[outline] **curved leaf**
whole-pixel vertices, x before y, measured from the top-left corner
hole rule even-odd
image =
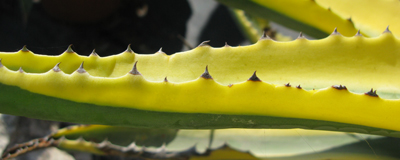
[[[241,9],[251,14],[279,23],[295,30],[301,31],[307,34],[316,38],[322,38],[326,36],[330,33],[333,28],[337,27],[343,35],[348,36],[353,36],[357,31],[354,27],[352,22],[341,17],[327,9],[321,6],[313,0],[293,0],[282,2],[284,1],[264,0],[237,0],[233,1],[227,0],[218,0],[222,3],[236,8]]]
[[[252,46],[213,48],[203,44],[193,50],[168,56],[160,52],[153,55],[136,55],[129,50],[118,55],[102,58],[92,55],[88,57],[80,56],[69,50],[59,56],[48,56],[36,55],[26,49],[16,53],[0,53],[4,66],[0,67],[1,99],[2,106],[0,112],[37,118],[87,123],[141,127],[191,128],[223,128],[232,127],[255,128],[288,128],[292,127],[309,128],[327,128],[331,130],[350,128],[343,130],[387,135],[393,131],[400,131],[398,124],[400,119],[397,115],[400,111],[400,101],[386,98],[396,98],[400,92],[399,73],[398,65],[400,49],[400,41],[387,31],[378,38],[366,38],[359,36],[348,38],[335,33],[324,39],[312,41],[302,38],[289,42],[277,42],[264,38]],[[22,65],[22,70],[13,71],[6,68],[17,68]],[[48,72],[44,73],[27,73],[23,70],[34,72]],[[203,72],[207,65],[210,71]],[[139,63],[130,70],[137,60]],[[83,60],[84,66],[78,67]],[[370,88],[378,89],[377,93]],[[289,81],[293,86],[287,85]]]
[[[398,18],[400,15],[400,2],[396,0],[388,0],[384,1],[374,0],[295,0],[286,1],[262,0],[253,0],[249,1],[245,0],[237,0],[233,1],[227,0],[218,0],[223,4],[244,10],[247,12],[260,17],[283,24],[287,27],[300,31],[302,31],[317,38],[321,38],[330,33],[333,28],[337,27],[340,32],[345,36],[353,36],[359,30],[364,35],[370,37],[377,37],[385,27],[390,26],[395,33],[395,36],[400,37],[400,22]]]

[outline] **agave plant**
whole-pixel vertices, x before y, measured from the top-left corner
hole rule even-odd
[[[276,1],[219,1],[223,3],[243,10],[257,19],[264,18],[278,22],[318,38],[328,35],[325,39],[309,40],[300,33],[297,39],[287,42],[275,41],[265,34],[253,45],[233,47],[228,45],[217,48],[207,45],[207,41],[188,51],[167,55],[161,50],[151,55],[136,54],[128,45],[127,50],[117,55],[101,57],[94,52],[88,56],[81,56],[74,52],[71,47],[59,56],[47,56],[33,53],[24,46],[20,51],[11,53],[0,52],[0,91],[1,113],[51,120],[89,124],[111,125],[70,128],[70,132],[62,130],[43,139],[36,140],[11,148],[2,158],[10,158],[33,149],[55,145],[61,148],[81,150],[103,155],[120,155],[149,158],[188,158],[197,159],[206,158],[210,155],[218,157],[233,154],[244,159],[257,158],[252,155],[231,149],[237,141],[231,142],[216,150],[208,148],[203,154],[194,148],[189,148],[172,151],[174,141],[167,137],[162,140],[169,145],[156,149],[144,149],[132,144],[127,147],[116,146],[104,138],[93,140],[93,135],[85,137],[88,141],[74,137],[68,139],[69,134],[102,133],[106,130],[119,130],[110,126],[137,128],[164,128],[172,138],[176,136],[176,129],[213,129],[236,128],[279,129],[300,128],[304,129],[362,133],[392,137],[400,137],[399,101],[400,87],[397,81],[400,46],[400,25],[394,15],[399,15],[400,1],[372,1],[368,3],[362,3],[363,9],[355,7],[349,9],[350,3],[360,4],[356,1],[292,1],[289,6]],[[238,10],[232,10],[233,14],[249,37],[254,40],[267,23],[256,23],[241,16]],[[377,11],[377,17],[366,17],[366,8]],[[201,141],[217,141],[212,134]],[[398,155],[389,153],[381,158],[390,159]],[[341,157],[352,159],[354,155],[349,155],[339,152]],[[181,131],[175,139],[185,137],[185,131]],[[254,147],[240,149],[254,152]],[[385,139],[371,135],[371,139]],[[223,131],[218,130],[214,133],[223,135]],[[189,139],[197,139],[189,135]],[[297,157],[286,157],[292,159]]]

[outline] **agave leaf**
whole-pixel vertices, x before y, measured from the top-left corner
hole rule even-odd
[[[373,37],[377,36],[381,33],[382,29],[390,25],[393,31],[396,32],[395,36],[400,37],[400,22],[397,20],[400,15],[400,2],[396,0],[381,1],[369,0],[353,0],[349,1],[343,0],[295,0],[289,1],[259,0],[253,0],[249,1],[245,0],[232,1],[226,0],[218,0],[222,3],[245,11],[266,19],[280,23],[290,28],[307,33],[308,34],[317,38],[321,38],[330,33],[331,29],[337,27],[341,34],[348,36],[353,36],[359,29],[362,34],[368,37]]]
[[[212,135],[210,130],[180,130],[174,139],[165,143],[160,147],[149,147],[146,145],[140,145],[135,141],[129,141],[131,136],[125,134],[119,135],[125,139],[128,144],[124,145],[120,145],[116,144],[115,137],[98,142],[95,138],[102,138],[98,135],[110,135],[127,132],[135,134],[141,131],[148,132],[144,129],[127,129],[123,130],[119,127],[113,127],[97,125],[91,125],[87,126],[74,126],[60,130],[54,134],[17,145],[7,150],[1,157],[6,160],[37,149],[54,146],[58,147],[62,149],[87,152],[99,155],[109,155],[131,157],[137,157],[155,159],[159,158],[164,159],[168,158],[175,159],[186,158],[199,160],[197,159],[319,159],[323,158],[330,159],[356,158],[363,159],[370,157],[378,157],[381,159],[395,159],[399,154],[397,148],[397,139],[378,136],[355,134],[350,134],[337,132],[315,131],[296,129],[286,130],[256,129],[221,129],[215,130]],[[71,138],[78,135],[81,138]],[[210,136],[214,136],[212,141],[210,141]],[[160,130],[162,133],[166,130]],[[161,133],[156,136],[162,136]]]
[[[396,0],[377,1],[375,0],[353,0],[349,1],[343,0],[316,0],[316,3],[323,7],[327,9],[330,8],[331,11],[339,16],[344,19],[349,19],[354,23],[354,27],[359,30],[365,35],[371,37],[378,36],[381,32],[381,30],[389,25],[392,31],[395,32],[395,36],[400,37],[400,22],[398,19],[400,16],[400,2]]]
[[[261,19],[260,23],[255,23],[254,16],[252,21],[252,17],[248,17],[243,10],[235,9],[230,9],[230,12],[235,21],[236,22],[243,33],[251,43],[255,43],[256,42],[260,39],[260,35],[264,34],[263,33],[264,28],[270,28],[269,24],[270,23],[266,20]]]
[[[389,144],[387,140],[380,138],[377,139],[369,140],[370,142],[376,141],[374,144],[374,151],[379,154],[376,154],[368,147],[366,143],[361,143],[356,141],[352,143],[344,144],[337,146],[332,145],[332,149],[319,150],[301,154],[297,153],[293,153],[270,156],[256,156],[251,150],[257,147],[251,147],[245,151],[232,146],[229,143],[222,146],[211,149],[207,149],[204,151],[198,151],[198,147],[190,147],[179,150],[171,150],[171,147],[167,145],[165,148],[147,148],[143,151],[147,154],[143,154],[142,147],[132,145],[127,147],[120,146],[116,146],[110,143],[106,145],[102,144],[97,144],[83,141],[69,140],[63,140],[59,142],[58,147],[64,149],[70,149],[92,153],[101,155],[132,156],[148,158],[164,158],[178,159],[184,157],[190,157],[187,159],[194,160],[230,159],[266,159],[270,160],[303,159],[375,159],[395,160],[398,154],[395,145],[390,145],[393,147],[388,150],[388,147],[376,147],[376,144]],[[345,136],[336,136],[331,137],[327,136],[315,138],[316,139],[325,140],[318,143],[324,143],[328,146],[327,142],[332,142],[335,140],[341,140]],[[284,141],[285,145],[282,144],[282,141],[277,142],[270,142],[271,148],[276,145],[279,146],[285,146],[290,148],[288,141]],[[286,151],[286,147],[279,147],[281,150]],[[264,152],[269,152],[271,151],[265,148]],[[282,136],[283,139],[286,136]]]
[[[138,145],[145,146],[154,146],[158,147],[163,144],[167,144],[173,139],[174,139],[178,130],[174,129],[158,129],[140,128],[122,127],[99,125],[78,125],[65,128],[59,130],[50,136],[57,139],[63,137],[70,139],[75,139],[82,138],[89,141],[99,143],[106,139],[110,142],[117,145],[126,146],[133,142],[134,142]]]
[[[400,119],[397,115],[400,111],[399,100],[387,99],[397,97],[400,92],[398,60],[400,49],[400,41],[389,32],[385,32],[378,38],[365,38],[361,36],[344,37],[335,32],[331,36],[320,40],[309,40],[300,38],[290,42],[276,42],[269,39],[262,39],[252,46],[212,48],[204,43],[193,50],[168,56],[159,51],[153,55],[144,55],[136,54],[129,50],[118,55],[101,58],[93,54],[89,57],[79,56],[70,50],[59,56],[46,56],[34,54],[26,49],[13,53],[0,53],[4,66],[0,67],[1,99],[2,106],[0,112],[37,118],[85,123],[140,127],[193,128],[226,128],[230,127],[251,128],[304,128],[349,131],[395,136],[400,129],[397,123]],[[17,67],[22,65],[22,69],[15,71],[9,70]],[[207,65],[209,70],[204,71]],[[39,72],[28,73],[24,71]],[[289,82],[294,85],[285,84]]]
[[[293,0],[289,1],[259,0],[249,0],[251,1],[243,0],[232,1],[228,0],[220,0],[218,1],[229,6],[244,10],[247,13],[251,14],[279,23],[295,30],[301,31],[307,34],[316,38],[322,38],[326,36],[330,33],[333,28],[337,27],[343,35],[348,36],[353,36],[357,31],[354,27],[352,22],[342,18],[336,14],[325,8],[320,5],[314,1],[310,0]]]
[[[316,131],[297,129],[284,130],[258,129],[220,129],[215,131],[213,141],[211,147],[214,153],[220,148],[225,149],[220,151],[229,156],[229,152],[245,156],[253,156],[259,159],[349,159],[376,159],[376,155],[381,159],[398,159],[398,152],[396,147],[397,143],[392,139],[380,136],[375,136],[360,134],[351,134],[336,132]],[[195,144],[198,153],[202,153],[207,152],[208,143],[210,132],[209,130],[180,130],[176,138],[171,143],[166,146],[166,150],[183,150],[190,147]],[[191,159],[222,158],[215,154],[216,157],[199,157],[193,156]],[[372,151],[369,145],[374,149]],[[370,142],[367,145],[366,141]]]
[[[265,34],[278,41],[290,41],[291,39],[290,37],[286,36],[283,35],[271,29],[268,21],[264,19],[248,15],[242,10],[236,9],[231,9],[230,11],[232,16],[235,20],[239,27],[242,31],[243,33],[248,39],[251,43],[255,43],[261,38],[260,34],[261,35]]]
[[[190,160],[229,160],[233,159],[250,160],[257,160],[261,159],[254,156],[248,152],[244,152],[231,147],[228,145],[227,145],[208,151],[211,152],[206,155],[202,155],[198,156],[197,155],[190,157]]]
[[[248,151],[258,157],[271,157],[306,154],[316,152],[321,152],[336,147],[362,141],[362,139],[357,137],[358,135],[354,136],[340,132],[317,131],[298,129],[222,129],[215,130],[213,140],[211,146],[214,149],[224,145],[227,145],[241,151]],[[166,146],[168,150],[183,150],[192,146],[195,145],[198,152],[204,152],[209,148],[210,130],[180,130],[174,140]],[[363,135],[364,138],[371,139],[378,139],[383,137],[379,136]]]
[[[88,152],[96,154],[105,155],[110,154],[97,146],[105,145],[104,143],[121,146],[129,146],[133,141],[135,145],[150,147],[160,147],[167,144],[175,138],[177,131],[176,129],[155,129],[133,128],[98,125],[76,125],[74,126],[70,126],[66,128],[60,129],[56,132],[49,135],[43,138],[35,139],[25,143],[19,144],[7,149],[1,158],[12,158],[33,150],[54,146],[57,146],[61,148]]]

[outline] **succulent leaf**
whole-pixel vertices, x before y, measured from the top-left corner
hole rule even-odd
[[[105,128],[114,129],[113,127],[97,125],[91,125],[87,126],[72,126],[66,129],[61,129],[56,133],[43,138],[36,139],[22,144],[17,145],[7,150],[2,156],[4,160],[16,157],[32,150],[53,146],[63,149],[87,152],[99,155],[148,158],[155,159],[163,159],[167,158],[178,159],[182,158],[195,160],[208,159],[315,159],[313,158],[340,159],[346,158],[353,159],[367,159],[371,156],[374,160],[379,153],[379,159],[393,159],[398,155],[396,147],[396,143],[392,143],[393,139],[378,136],[333,132],[315,131],[296,129],[287,130],[251,129],[227,129],[215,130],[212,144],[208,144],[210,132],[209,130],[180,130],[177,135],[171,142],[156,148],[140,145],[135,142],[124,145],[119,145],[107,139],[100,142],[90,140],[83,138],[67,138],[64,136],[73,134],[77,135],[82,134],[100,132]],[[374,152],[372,152],[365,142],[368,140],[374,147]]]
[[[383,159],[396,159],[399,155],[396,148],[397,140],[394,138],[370,135],[336,132],[316,131],[297,129],[215,129],[212,145],[209,147],[208,143],[210,132],[209,130],[180,130],[174,140],[166,146],[166,150],[183,150],[196,144],[196,151],[203,152],[210,148],[214,150],[223,146],[227,146],[239,154],[249,154],[261,159],[339,159],[376,159],[376,155]],[[370,143],[376,153],[372,152],[366,141]],[[200,158],[206,159],[206,157],[192,157],[193,159]],[[230,160],[235,158],[226,158]]]
[[[339,16],[343,19],[347,19],[352,21],[356,29],[360,30],[366,36],[373,37],[378,36],[382,33],[382,29],[390,25],[390,29],[394,32],[395,36],[400,37],[400,23],[397,18],[400,17],[400,2],[396,0],[379,1],[371,0],[353,0],[349,1],[343,0],[339,1],[335,0],[316,0],[316,3],[322,7],[328,9],[329,7],[331,11]]]
[[[376,134],[398,136],[400,116],[398,118],[400,100],[392,99],[400,95],[399,66],[400,41],[387,31],[377,38],[367,38],[359,36],[349,37],[333,34],[324,39],[316,40],[299,39],[288,42],[276,42],[269,39],[262,39],[255,44],[248,46],[213,48],[204,43],[193,50],[168,56],[158,52],[152,55],[143,55],[127,52],[108,57],[80,56],[71,51],[58,56],[46,56],[34,54],[29,51],[21,51],[14,53],[0,53],[1,62],[5,66],[0,67],[0,101],[2,105],[0,112],[4,113],[52,120],[137,127],[194,128],[225,128],[230,127],[253,128],[318,128],[322,126],[333,126],[334,130],[342,130]],[[256,81],[246,81],[257,70]],[[345,85],[348,90],[338,89],[332,85]],[[12,71],[22,67],[26,72]],[[201,78],[206,72],[211,78]],[[288,82],[299,87],[287,87]],[[368,94],[372,87],[375,96]],[[54,65],[62,71],[54,72]],[[131,74],[132,67],[135,72],[142,74]]]
[[[248,38],[251,43],[256,43],[261,37],[260,35],[266,34],[267,35],[272,35],[274,40],[281,41],[290,41],[291,39],[290,37],[286,36],[283,35],[271,29],[271,28],[268,21],[264,19],[253,16],[247,15],[243,10],[235,9],[231,9],[230,12],[232,16],[235,20],[239,27],[242,31],[244,35]],[[267,32],[268,33],[263,33],[263,32]]]
[[[400,22],[397,20],[400,15],[400,2],[396,0],[381,1],[369,0],[353,0],[349,1],[343,0],[296,0],[281,2],[283,1],[265,0],[253,0],[249,1],[243,0],[234,1],[224,0],[218,0],[223,4],[244,10],[248,13],[273,21],[280,23],[290,28],[300,31],[302,31],[316,38],[321,38],[330,33],[333,28],[337,27],[341,34],[349,37],[355,34],[360,29],[362,34],[368,37],[374,37],[379,36],[383,28],[390,25],[396,33],[395,36],[400,37]]]
[[[338,27],[344,36],[353,36],[357,31],[354,27],[352,22],[342,18],[336,14],[325,8],[321,6],[313,0],[293,0],[284,2],[280,1],[268,0],[250,0],[252,1],[242,0],[233,1],[225,0],[219,0],[221,3],[246,11],[246,13],[252,14],[281,24],[286,26],[295,30],[302,31],[307,34],[316,38],[322,38],[329,34],[333,28]]]
[[[255,17],[248,17],[243,10],[235,9],[230,9],[230,12],[232,16],[238,25],[241,30],[247,38],[248,39],[253,43],[257,42],[260,37],[263,33],[264,28],[270,28],[269,23],[268,21],[263,19],[259,18],[261,21],[254,20],[257,18]],[[259,23],[254,23],[256,22],[261,22]]]
[[[100,125],[77,125],[71,126],[59,130],[43,138],[35,139],[25,143],[19,144],[7,149],[3,154],[1,158],[7,159],[16,157],[30,151],[42,148],[56,146],[63,149],[70,149],[102,155],[115,155],[116,153],[111,154],[109,150],[104,150],[104,147],[110,147],[113,149],[118,149],[122,147],[114,147],[116,146],[128,146],[132,147],[132,144],[149,147],[163,147],[174,139],[178,130],[174,129],[152,129],[108,126]],[[119,153],[123,151],[117,150]]]
[[[95,125],[77,125],[64,128],[59,130],[55,133],[50,136],[57,139],[63,137],[70,139],[77,139],[80,137],[86,140],[93,142],[99,143],[106,139],[110,142],[117,145],[126,146],[133,142],[141,146],[154,146],[159,147],[163,144],[167,144],[173,139],[174,139],[178,130],[176,129],[160,129],[142,128],[120,127],[115,126]]]

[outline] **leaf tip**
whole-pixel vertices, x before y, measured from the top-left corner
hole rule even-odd
[[[84,62],[82,62],[79,67],[76,71],[79,73],[85,73],[86,71],[83,66],[84,64]]]
[[[376,92],[376,90],[372,90],[374,89],[372,87],[371,90],[365,93],[365,95],[368,95],[374,97],[379,97]]]
[[[336,26],[335,28],[331,35],[341,35],[338,31]]]
[[[25,72],[22,68],[21,66],[18,70],[18,72],[23,73]]]
[[[94,48],[93,50],[89,56],[95,57],[99,57],[99,56],[96,52]]]
[[[227,44],[227,43],[226,41],[224,47],[229,47],[231,46]]]
[[[157,53],[166,54],[163,50],[162,52],[162,46],[157,52]]]
[[[383,34],[386,33],[391,33],[389,34],[393,33],[389,30],[389,24],[384,31]]]
[[[131,50],[131,45],[130,43],[125,51],[126,52],[130,53],[134,53],[132,49]]]
[[[334,85],[331,87],[339,90],[347,90],[347,87],[343,85]]]
[[[24,52],[29,52],[29,50],[28,50],[26,45],[24,45],[22,49],[19,51]]]
[[[350,16],[349,18],[345,19],[351,23],[353,23],[352,18]]]
[[[207,65],[204,72],[200,77],[201,77],[205,79],[213,79],[211,75],[209,73],[208,69],[208,65]]]
[[[209,40],[205,40],[207,41],[204,41],[197,46],[200,47],[209,46],[209,44],[207,44],[211,41]]]
[[[273,39],[269,37],[266,31],[264,31],[260,39],[261,40],[271,40]]]
[[[61,70],[59,67],[59,66],[61,62],[58,63],[54,66],[52,70],[55,72],[60,72]]]
[[[299,39],[308,39],[302,34],[304,33],[300,32],[298,37],[296,38]]]
[[[256,72],[257,71],[255,71],[252,76],[248,79],[248,81],[261,82],[261,80],[257,77]]]
[[[141,75],[141,74],[137,69],[137,65],[138,61],[137,60],[134,64],[132,69],[129,73],[133,75]]]
[[[70,44],[65,52],[68,53],[75,53],[73,49],[72,50],[72,46],[74,45]]]
[[[361,32],[360,34],[360,28],[355,35],[357,37],[358,36],[362,36]]]
[[[107,140],[109,139],[105,138],[102,142],[97,145],[98,148],[103,148],[111,145],[111,142]]]
[[[79,136],[79,138],[75,140],[79,143],[82,143],[86,141],[82,136]]]

